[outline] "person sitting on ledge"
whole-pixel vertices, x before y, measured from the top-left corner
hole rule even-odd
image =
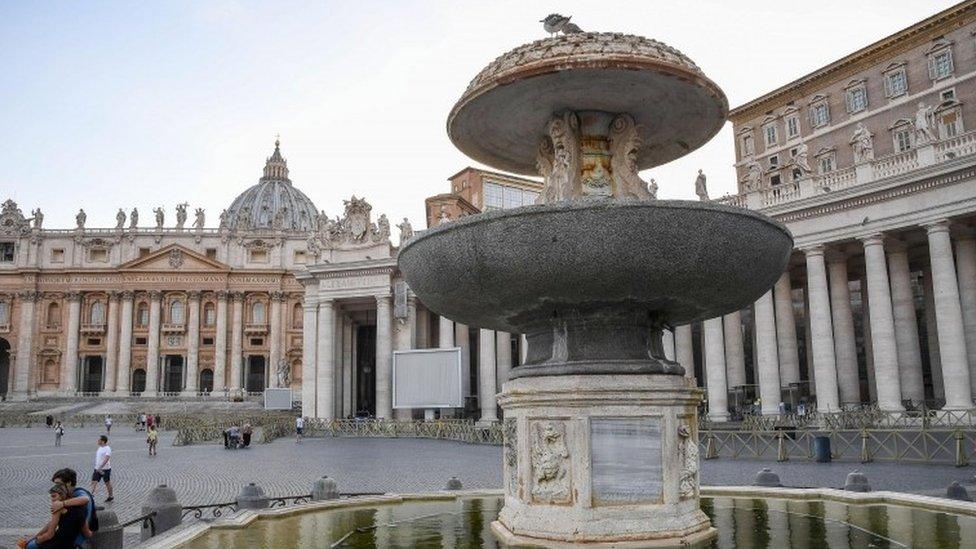
[[[64,548],[69,549],[77,546],[76,539],[82,529],[85,522],[85,513],[83,507],[63,507],[51,513],[50,521],[39,531],[35,537],[29,540],[23,539],[18,540],[17,545],[19,549],[45,549]],[[69,491],[65,485],[56,483],[48,489],[53,508],[56,503],[63,503],[68,497]]]
[[[77,474],[73,469],[66,468],[56,471],[53,475],[51,481],[57,484],[61,484],[67,487],[69,498],[61,502],[51,502],[51,513],[69,507],[82,507],[85,512],[85,521],[76,540],[76,545],[83,545],[86,539],[91,537],[98,527],[94,496],[84,488],[76,486],[77,482]]]

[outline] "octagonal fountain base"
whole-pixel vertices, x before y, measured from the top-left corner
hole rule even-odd
[[[506,502],[493,529],[503,543],[551,546],[586,543],[628,543],[637,546],[679,546],[715,535],[707,516],[700,510],[698,488],[697,406],[703,392],[687,377],[672,375],[588,375],[520,377],[505,383],[499,401],[505,412],[504,484]]]

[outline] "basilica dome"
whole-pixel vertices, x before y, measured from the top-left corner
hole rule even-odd
[[[231,229],[243,230],[256,229],[279,229],[289,231],[309,231],[315,228],[317,210],[313,202],[303,193],[293,186],[288,176],[287,164],[280,151],[280,142],[276,140],[274,153],[267,159],[263,176],[256,185],[249,188],[239,195],[221,217],[221,225]]]

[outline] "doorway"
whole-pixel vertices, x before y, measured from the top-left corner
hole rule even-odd
[[[247,358],[245,384],[246,391],[251,392],[262,392],[265,388],[265,378],[266,358],[262,355],[249,355]]]
[[[0,337],[0,398],[6,399],[8,392],[8,388],[10,381],[9,377],[10,365],[10,343],[5,339]]]
[[[141,368],[132,371],[131,393],[141,393],[145,392],[146,386],[146,370]]]
[[[355,415],[359,417],[364,415],[375,416],[375,366],[376,326],[358,326],[356,344],[356,398],[354,403]]]
[[[213,370],[209,369],[204,369],[200,371],[199,386],[199,390],[204,393],[209,393],[213,391],[213,385],[214,379]]]
[[[163,380],[163,392],[179,392],[183,390],[183,376],[184,360],[182,355],[164,355]]]
[[[101,392],[103,385],[103,358],[99,355],[88,355],[83,358],[82,374],[81,391],[88,393],[97,393]]]

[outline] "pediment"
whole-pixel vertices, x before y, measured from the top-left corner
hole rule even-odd
[[[198,272],[206,271],[217,272],[230,272],[229,266],[200,254],[177,244],[170,244],[144,257],[138,258],[127,263],[120,265],[119,270],[126,271],[175,271]]]

